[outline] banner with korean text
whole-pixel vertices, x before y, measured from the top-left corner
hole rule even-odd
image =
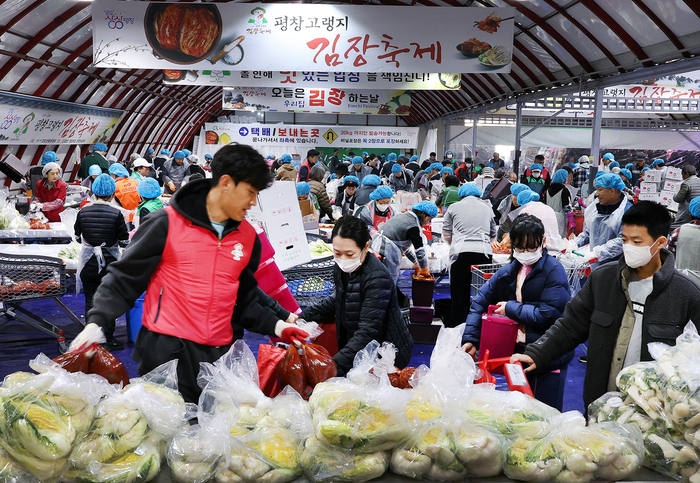
[[[468,73],[510,73],[513,50],[514,8],[448,8],[441,7],[309,4],[287,4],[127,2],[116,0],[95,0],[92,5],[93,59],[95,67],[150,69],[216,69],[293,71],[399,72],[426,73],[445,72]]]
[[[223,88],[223,109],[233,110],[332,113],[403,115],[410,115],[411,91],[397,90],[360,90],[337,88],[306,88],[276,87],[270,88],[258,87]]]
[[[195,71],[173,70],[168,70],[163,72],[163,82],[169,84],[200,85],[231,87],[245,86],[250,87],[277,87],[281,88],[290,87],[298,88],[305,87],[322,87],[327,86],[341,87],[345,86],[357,89],[394,89],[417,90],[456,90],[460,89],[461,74],[414,73],[340,72],[293,72],[208,70]]]
[[[106,141],[119,120],[123,111],[100,108],[12,93],[0,92],[0,144],[90,144]]]

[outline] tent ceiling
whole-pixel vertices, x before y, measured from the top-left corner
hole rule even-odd
[[[602,76],[607,76],[700,54],[700,0],[516,0],[345,0],[324,3],[361,3],[367,5],[422,5],[458,8],[468,5],[476,7],[510,6],[516,8],[513,70],[510,74],[472,74],[463,76],[462,89],[458,91],[418,91],[414,93],[411,114],[406,120],[409,125],[420,125],[450,114],[516,94]],[[0,30],[0,90],[15,92],[124,110],[125,114],[113,137],[113,152],[120,156],[152,146],[172,148],[188,144],[203,123],[222,113],[219,89],[214,87],[166,86],[161,81],[159,71],[102,69],[92,67],[91,2],[70,0],[0,0],[2,15]]]

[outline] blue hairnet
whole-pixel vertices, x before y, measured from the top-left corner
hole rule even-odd
[[[613,154],[611,153],[605,153],[602,159],[607,160],[605,159],[609,159],[614,160],[615,159]]]
[[[479,188],[474,185],[468,183],[461,186],[458,191],[458,197],[462,198],[470,196],[480,197],[482,196],[482,192]]]
[[[56,162],[57,157],[55,152],[53,151],[46,151],[42,156],[42,160],[41,164],[44,165],[49,163],[50,162]]]
[[[160,154],[164,154],[165,155],[170,156],[170,154],[169,150],[164,148],[160,152]]]
[[[519,206],[523,206],[528,203],[532,201],[537,201],[540,199],[540,195],[533,191],[528,189],[523,191],[517,195],[517,203]]]
[[[352,164],[355,165],[362,164],[363,162],[363,158],[360,156],[354,156],[356,157],[352,158]]]
[[[453,155],[454,158],[454,152],[452,150],[448,150],[444,152],[445,158],[449,152],[450,153]]]
[[[212,155],[207,153],[207,154],[204,155],[204,158],[207,159],[213,159],[213,156]]]
[[[489,162],[487,163],[486,163],[485,167],[489,167],[493,168],[493,163]]]
[[[631,170],[633,168],[634,164],[633,163],[629,163],[625,165],[625,169]]]
[[[410,162],[418,161],[419,157],[418,155],[414,155],[409,159],[409,163]]]
[[[401,158],[405,158],[405,154],[399,154],[398,156],[399,160]]]
[[[396,153],[393,153],[393,152],[389,154],[387,159],[388,159],[389,162],[395,161],[397,158],[397,157]]]
[[[352,163],[353,158],[349,157],[345,157],[343,161],[346,162]]]
[[[431,217],[436,217],[438,213],[438,209],[434,202],[428,201],[422,201],[410,207],[414,210],[421,211],[427,215]]]
[[[653,161],[651,167],[652,165],[652,168],[656,167],[661,164],[665,164],[665,161],[662,159],[657,159]]]
[[[337,178],[337,177],[336,173],[333,173],[331,174],[329,179],[332,180],[338,179]]]
[[[603,175],[606,174],[605,171],[599,170],[596,174],[595,179],[597,179]]]
[[[186,157],[183,151],[177,151],[173,154],[173,158],[176,159],[183,159]]]
[[[383,163],[384,162],[386,161],[386,155],[381,155],[381,159]]]
[[[103,174],[102,173],[102,170],[100,166],[98,164],[94,164],[89,167],[89,174],[90,176]]]
[[[397,163],[392,166],[392,170],[391,170],[393,174],[397,174],[401,172],[402,172],[402,168],[400,164]]]
[[[580,167],[580,163],[574,162],[570,162],[572,163],[568,163],[568,166],[573,169]]]
[[[104,152],[108,151],[108,147],[103,143],[96,143],[94,146],[94,151],[104,151]]]
[[[145,154],[147,155],[145,156],[147,156],[154,153],[155,152],[153,148],[148,148]]]
[[[141,180],[138,186],[137,191],[143,198],[148,199],[153,199],[158,198],[161,194],[161,189],[157,181],[153,178],[148,177]]]
[[[629,180],[633,179],[632,178],[632,175],[631,170],[630,170],[626,168],[622,168],[619,174],[623,175]]]
[[[186,157],[190,156],[191,152],[190,150],[186,149],[182,149],[182,151],[185,155],[185,157]],[[269,159],[269,156],[268,157]]]
[[[345,186],[348,182],[355,182],[359,187],[359,179],[355,176],[347,176],[344,178],[344,182]]]
[[[614,169],[612,168],[618,167],[619,169],[620,165],[619,162],[615,161],[612,161],[608,166],[609,169]]]
[[[644,167],[642,170],[642,172],[648,171],[652,169],[649,167]]]
[[[543,170],[543,166],[541,165],[542,164],[536,163],[532,165],[531,164],[530,170],[532,171],[537,170],[541,171]]]
[[[435,170],[440,171],[443,167],[441,163],[435,162],[436,163],[432,163],[428,168],[427,171],[430,171]]]
[[[365,186],[379,186],[381,183],[381,179],[378,175],[370,174],[365,176],[362,180],[362,185]]]
[[[530,189],[527,185],[520,183],[516,183],[510,186],[510,190],[511,194],[516,196],[520,194],[522,191]]]
[[[552,178],[552,183],[564,183],[566,180],[569,174],[567,170],[563,169],[558,169],[560,170],[557,170]]]
[[[127,169],[122,165],[118,163],[113,163],[115,164],[110,165],[108,171],[110,175],[114,175],[118,177],[129,177],[129,174]]]
[[[298,196],[306,195],[310,193],[310,186],[308,182],[300,182],[296,183],[296,191]]]
[[[391,198],[393,197],[393,190],[388,186],[380,186],[373,191],[368,197],[372,200],[377,200]]]
[[[116,187],[115,181],[109,175],[105,174],[101,174],[92,182],[92,190],[95,195],[100,196],[109,196],[115,193]]]
[[[282,164],[286,163],[290,163],[292,162],[292,158],[291,155],[287,154],[283,154],[280,158],[280,160]]]
[[[369,154],[368,153],[363,151],[362,154],[364,156],[368,156]]]
[[[700,196],[698,197],[693,198],[689,204],[689,211],[692,217],[697,219],[700,218]]]
[[[454,173],[453,169],[451,167],[447,166],[444,167],[440,169],[440,176],[445,175],[443,174],[448,173],[449,175],[453,175]]]
[[[598,187],[615,189],[621,191],[625,190],[625,185],[621,178],[617,175],[612,173],[605,173],[601,176],[596,178],[594,186]]]

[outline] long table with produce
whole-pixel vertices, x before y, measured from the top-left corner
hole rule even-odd
[[[673,347],[655,344],[651,351],[657,360],[626,367],[617,378],[619,392],[606,394],[590,406],[588,422],[578,411],[562,413],[520,392],[497,391],[491,384],[474,384],[478,372],[474,362],[460,347],[462,328],[442,328],[428,366],[417,367],[403,390],[394,364],[395,350],[391,344],[373,342],[357,354],[353,368],[344,378],[332,377],[329,359],[317,345],[288,350],[278,368],[280,380],[295,380],[303,391],[314,389],[307,400],[289,386],[272,398],[261,391],[257,360],[244,341],[236,341],[227,354],[213,364],[202,364],[198,382],[203,391],[198,405],[186,403],[177,390],[176,362],[167,363],[141,378],[129,380],[118,359],[95,345],[51,360],[42,354],[29,364],[36,373],[21,372],[8,375],[0,388],[0,483],[147,483],[214,483],[359,482],[450,481],[586,483],[594,479],[609,481],[700,481],[700,388],[700,339],[691,324]]]

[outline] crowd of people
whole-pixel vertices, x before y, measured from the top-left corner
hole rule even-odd
[[[648,165],[643,157],[622,169],[608,153],[598,171],[592,169],[588,156],[554,167],[541,155],[518,176],[496,152],[488,163],[475,166],[471,159],[459,160],[450,149],[439,162],[434,152],[422,162],[417,155],[362,153],[322,160],[320,151],[309,149],[304,159],[288,154],[264,157],[248,146],[227,145],[203,165],[186,150],[134,156],[127,162],[110,164],[99,144],[80,167],[93,200],[80,210],[75,233],[83,238],[87,328],[73,344],[85,343],[91,330],[101,329],[111,349],[122,346],[114,337],[114,322],[145,291],[143,323],[133,355],[142,374],[171,358],[177,358],[181,392],[191,401],[199,395],[196,378],[199,362],[212,362],[228,349],[243,327],[293,343],[309,335],[296,325],[297,315],[286,311],[257,287],[254,274],[260,261],[260,242],[245,217],[259,192],[275,179],[295,182],[299,201],[310,200],[321,222],[332,224],[335,293],[302,311],[303,319],[317,322],[335,316],[339,351],[334,358],[339,375],[348,372],[355,354],[372,340],[393,342],[397,348],[397,368],[409,363],[413,342],[400,311],[411,302],[397,287],[402,256],[412,262],[417,276],[429,276],[430,221],[442,215],[441,239],[449,245],[452,314],[446,325],[464,324],[463,349],[472,354],[478,352],[482,317],[490,307],[520,324],[514,359],[524,363],[536,398],[561,409],[567,367],[577,344],[589,340],[589,348],[586,399],[591,401],[611,387],[609,380],[624,366],[648,358],[647,341],[672,342],[688,319],[700,324],[700,289],[678,270],[700,270],[697,253],[700,236],[700,185],[694,167],[685,165],[676,221],[661,204],[636,200],[644,171],[666,169],[662,159]],[[572,299],[567,275],[558,257],[562,253],[574,253],[594,268],[583,289]],[[494,248],[508,247],[509,261],[470,299],[472,266],[493,262]],[[49,213],[62,207],[45,192],[60,191],[60,169],[49,164],[35,199],[36,208]],[[413,193],[416,202],[402,213],[395,202],[399,191]],[[575,212],[584,212],[580,234],[574,236]],[[673,303],[675,319],[657,319]],[[130,245],[120,254],[110,249],[126,243],[132,228]],[[196,166],[212,179],[197,181]],[[194,290],[199,297],[181,297]]]

